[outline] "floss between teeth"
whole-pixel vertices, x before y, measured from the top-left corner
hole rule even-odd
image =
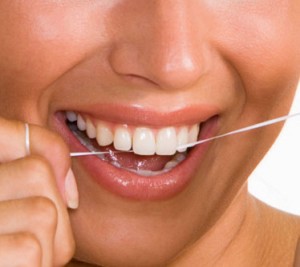
[[[296,113],[284,116],[269,120],[249,126],[232,131],[216,136],[206,139],[191,143],[183,145],[178,146],[176,150],[183,150],[207,142],[217,139],[236,134],[249,131],[260,128],[264,127],[281,122],[294,117],[299,116],[300,116],[300,112]],[[83,156],[107,154],[111,152],[106,151],[104,152],[90,151],[88,152],[74,152],[70,153],[70,156],[73,157]],[[121,151],[117,153],[123,153],[134,152],[131,150],[129,151]]]

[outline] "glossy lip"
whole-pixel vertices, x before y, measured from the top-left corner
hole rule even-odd
[[[209,147],[210,143],[206,143],[194,148],[188,155],[186,159],[169,172],[163,174],[150,177],[140,176],[132,172],[117,168],[95,156],[82,157],[77,160],[97,184],[112,193],[122,197],[140,201],[143,200],[151,201],[168,199],[178,194],[183,191],[196,174],[205,154]],[[65,117],[61,112],[57,114],[54,126],[70,146],[71,151],[88,151],[72,133],[66,125],[65,121]],[[199,112],[198,115],[198,121],[205,121],[200,134],[200,139],[208,138],[215,135],[218,127],[218,117],[214,113],[210,113],[211,110],[206,109],[207,112],[200,113],[202,117],[207,116],[207,119],[199,120]],[[174,113],[166,113],[165,115],[157,117],[150,116],[148,112],[143,115],[137,116],[144,119],[140,119],[139,124],[149,124],[149,120],[144,118],[154,118],[151,122],[156,121],[156,125],[160,125],[163,121],[167,121],[165,116],[174,118]],[[195,110],[193,108],[185,112],[181,112],[186,116]],[[123,124],[124,122],[124,114],[129,114],[123,111]],[[92,113],[94,117],[99,118],[95,113]],[[189,119],[195,122],[192,115]],[[136,119],[130,120],[131,125]],[[83,113],[82,110],[75,112]],[[127,119],[126,115],[126,123],[128,123]],[[116,120],[117,115],[113,120]],[[178,119],[175,121],[178,123]]]
[[[124,122],[128,125],[135,125],[140,126],[142,125],[152,127],[179,126],[186,125],[192,125],[206,120],[214,115],[219,113],[218,109],[209,105],[193,106],[171,110],[167,110],[163,111],[159,110],[155,110],[157,108],[147,108],[140,106],[129,106],[118,104],[102,104],[98,105],[80,106],[80,110],[78,107],[68,108],[69,111],[73,111],[79,114],[85,114],[91,117],[97,118],[101,118],[102,121],[106,121],[118,124],[124,124]]]

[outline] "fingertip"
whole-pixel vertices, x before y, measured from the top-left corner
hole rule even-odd
[[[65,195],[68,208],[73,209],[77,209],[79,205],[79,196],[78,192],[77,183],[73,172],[70,167],[67,173],[65,180]]]

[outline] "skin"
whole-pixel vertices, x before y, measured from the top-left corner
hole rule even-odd
[[[78,185],[81,206],[75,211],[67,210],[63,185],[70,163],[68,146],[58,134],[53,121],[58,111],[80,109],[84,105],[120,103],[125,106],[137,105],[146,109],[157,109],[161,113],[191,106],[196,103],[209,103],[219,107],[219,133],[287,114],[299,79],[300,61],[300,2],[296,0],[213,1],[191,0],[145,0],[75,1],[1,0],[0,5],[0,116],[1,163],[0,170],[0,264],[6,266],[17,259],[23,259],[22,266],[62,266],[74,256],[73,266],[83,266],[88,263],[106,266],[249,266],[292,266],[300,228],[300,219],[272,209],[247,194],[247,178],[277,137],[282,125],[277,125],[213,142],[192,182],[185,191],[168,200],[155,202],[135,201],[121,198],[93,184],[78,160],[73,160],[72,166]],[[24,155],[24,127],[21,121],[31,122],[31,156]]]

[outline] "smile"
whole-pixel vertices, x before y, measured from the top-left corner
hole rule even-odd
[[[98,155],[99,158],[111,164],[116,167],[130,171],[142,176],[155,176],[169,171],[175,167],[185,159],[187,154],[186,149],[178,150],[178,146],[197,141],[200,129],[200,124],[195,124],[191,126],[173,127],[164,127],[159,129],[155,129],[143,126],[135,127],[122,124],[114,124],[85,117],[70,111],[65,113],[70,129],[80,142],[83,145],[90,151],[101,151],[106,150],[110,152],[109,155]],[[128,152],[132,150],[134,154],[140,156],[128,155],[121,155],[117,152]],[[155,157],[138,157],[141,156],[152,156],[159,155]],[[126,162],[123,160],[126,156]],[[157,157],[159,156],[167,156],[165,157]]]
[[[129,151],[132,149],[135,154],[140,155],[174,155],[176,151],[183,152],[187,149],[180,150],[176,147],[197,141],[200,129],[200,124],[195,124],[191,126],[173,127],[169,126],[158,129],[156,127],[155,129],[143,126],[135,127],[124,124],[120,125],[92,119],[87,117],[87,118],[70,111],[66,113],[67,120],[72,123],[77,122],[77,128],[82,131],[86,131],[86,135],[91,139],[95,139],[98,145],[102,147],[113,145],[116,150],[123,151]]]
[[[175,126],[168,125],[164,126],[160,125],[151,126],[147,122],[127,124],[105,120],[106,116],[92,116],[91,113],[68,111],[59,114],[57,122],[61,125],[56,127],[69,144],[71,151],[83,152],[88,151],[104,151],[108,154],[89,156],[75,159],[78,163],[89,175],[98,184],[109,191],[122,197],[139,200],[160,200],[172,197],[183,191],[196,175],[197,171],[200,167],[205,154],[209,147],[208,143],[186,150],[177,150],[178,146],[213,136],[217,133],[218,117],[213,113],[210,117],[207,111],[207,118],[197,123],[187,119],[181,119],[181,125],[175,121],[173,117],[169,120],[161,116],[160,121],[173,121]]]

